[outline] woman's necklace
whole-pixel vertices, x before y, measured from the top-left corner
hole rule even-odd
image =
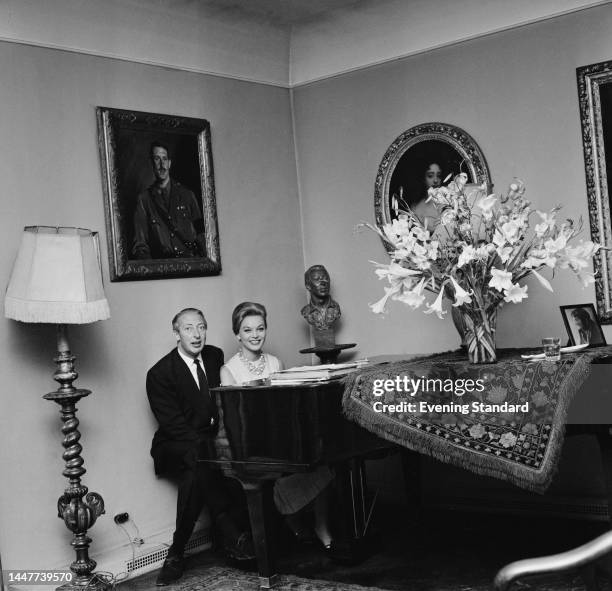
[[[262,375],[265,369],[265,357],[263,353],[261,353],[256,361],[251,361],[246,358],[241,347],[238,352],[239,359],[247,366],[249,373],[256,375]]]

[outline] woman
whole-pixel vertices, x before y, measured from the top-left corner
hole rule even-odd
[[[442,167],[438,162],[430,161],[425,164],[419,171],[416,180],[409,185],[409,190],[406,192],[403,186],[399,186],[399,196],[394,194],[392,201],[392,208],[397,214],[404,210],[412,213],[418,218],[422,225],[432,230],[437,223],[439,214],[434,205],[431,201],[427,201],[429,189],[442,186],[443,178],[443,171]]]
[[[589,344],[593,342],[593,340],[597,338],[596,326],[588,311],[583,308],[577,308],[572,311],[572,317],[575,324],[578,329],[578,333],[580,341],[579,345],[585,343]]]
[[[257,380],[267,378],[270,374],[281,370],[283,366],[279,359],[263,351],[267,330],[267,314],[264,305],[252,302],[244,302],[236,306],[232,314],[232,328],[239,344],[239,351],[220,369],[221,386],[234,385],[241,385]],[[328,467],[322,467],[313,472],[296,474],[277,479],[274,488],[274,501],[279,512],[285,516],[287,524],[299,540],[306,540],[308,536],[297,512],[313,501],[315,518],[314,532],[323,546],[333,558],[332,547],[332,537],[328,522],[328,506],[325,490],[334,475]]]
[[[220,369],[221,385],[241,385],[256,380],[265,379],[272,373],[282,370],[283,366],[279,359],[262,351],[266,336],[267,328],[267,315],[265,307],[261,304],[250,302],[243,302],[236,307],[232,314],[232,329],[237,338],[239,345],[238,352]]]
[[[438,188],[442,185],[443,179],[443,174],[441,165],[436,162],[429,162],[425,167],[420,176],[421,180],[421,186],[409,204],[410,209],[419,219],[424,226],[431,230],[439,218],[439,214],[432,201],[427,201],[428,197],[428,192],[430,188]]]

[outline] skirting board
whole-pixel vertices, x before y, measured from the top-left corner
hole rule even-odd
[[[171,529],[146,537],[145,543],[140,546],[124,544],[101,553],[91,556],[97,563],[96,572],[105,573],[113,576],[117,582],[128,580],[154,570],[160,568],[167,555],[172,539],[173,530]],[[195,530],[187,544],[185,551],[186,556],[211,548],[211,543],[210,527]],[[68,564],[55,567],[55,570],[69,570]]]

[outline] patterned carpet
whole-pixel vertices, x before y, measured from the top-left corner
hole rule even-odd
[[[177,585],[172,586],[173,591],[259,591],[259,578],[256,574],[248,573],[225,567],[210,567],[203,572],[187,576]],[[378,588],[319,580],[311,580],[289,575],[280,575],[279,583],[273,588],[278,591],[379,591]]]
[[[589,541],[606,531],[606,523],[530,516],[465,513],[438,509],[422,510],[418,519],[408,518],[404,507],[394,508],[381,505],[374,521],[375,532],[379,533],[371,555],[362,563],[351,566],[336,564],[314,546],[291,545],[291,540],[284,541],[278,557],[280,576],[278,591],[491,591],[494,578],[499,569],[510,562],[526,558],[559,553]],[[258,591],[259,578],[253,570],[240,571],[235,565],[228,566],[217,552],[206,551],[187,558],[186,570],[183,578],[164,588],[154,586],[158,571],[152,571],[118,585],[119,591]],[[564,574],[527,579],[514,584],[509,591],[586,591],[587,587],[578,572],[569,572]],[[612,556],[608,562],[603,560],[597,565],[607,573],[612,573]],[[599,591],[612,591],[612,586],[601,578]]]
[[[259,580],[256,574],[244,572],[227,567],[211,566],[196,572],[192,572],[177,583],[165,588],[169,591],[259,591]],[[277,591],[387,591],[378,587],[367,587],[359,585],[316,579],[307,579],[291,575],[281,575],[279,583],[273,588]],[[513,584],[510,591],[583,591],[587,589],[583,580],[578,574],[567,574],[563,576],[547,576],[520,581]],[[412,580],[408,586],[401,588],[405,591],[421,591],[425,590],[446,591],[491,591],[492,587],[490,583],[484,581],[480,584],[459,584],[455,581],[447,581],[441,580],[433,587],[431,580],[423,581],[423,586],[416,580]],[[599,577],[597,588],[601,591],[611,591],[610,581]]]

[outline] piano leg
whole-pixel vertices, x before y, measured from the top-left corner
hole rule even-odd
[[[268,523],[266,516],[266,490],[273,482],[269,480],[244,479],[240,478],[239,480],[245,492],[247,501],[250,521],[260,580],[260,589],[272,589],[278,582],[278,576],[275,571],[274,549],[270,543]]]
[[[336,487],[338,503],[338,520],[334,534],[334,543],[337,553],[337,559],[348,564],[358,563],[366,559],[370,551],[368,547],[367,530],[372,507],[366,506],[366,491],[365,462],[363,457],[356,457],[336,465]]]

